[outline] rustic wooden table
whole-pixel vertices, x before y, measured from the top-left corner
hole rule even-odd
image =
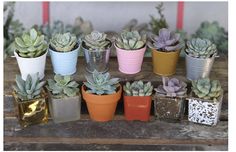
[[[84,102],[82,104],[82,117],[79,121],[57,124],[54,123],[50,120],[48,124],[31,126],[23,129],[19,126],[13,110],[13,98],[11,94],[12,88],[16,74],[19,74],[17,63],[15,58],[9,58],[4,61],[4,150],[227,150],[228,148],[228,58],[217,58],[214,64],[211,74],[211,78],[220,80],[221,83],[224,90],[224,96],[220,121],[217,126],[211,127],[192,123],[187,121],[187,117],[181,123],[173,123],[155,120],[153,116],[153,108],[152,112],[151,122],[138,122],[140,121],[129,122],[124,120],[123,111],[123,101],[119,102],[114,120],[110,122],[102,123],[94,122],[90,120],[86,106]],[[112,76],[121,78],[122,82],[126,81],[137,80],[151,81],[156,88],[158,84],[161,84],[161,77],[152,73],[152,67],[151,58],[145,58],[143,63],[142,72],[134,75],[125,75],[118,71],[118,64],[116,58],[110,58],[110,72]],[[84,59],[79,56],[77,73],[72,76],[81,84],[85,79]],[[180,79],[190,83],[185,77],[185,65],[184,58],[181,58],[178,64],[177,71],[175,76]],[[53,73],[50,58],[47,58],[46,73],[45,79],[53,77]]]

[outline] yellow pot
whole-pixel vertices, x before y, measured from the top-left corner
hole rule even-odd
[[[176,71],[176,67],[178,60],[180,52],[180,50],[168,52],[164,52],[156,50],[157,49],[152,49],[152,54],[153,72],[156,74],[163,76],[169,76],[175,74]]]

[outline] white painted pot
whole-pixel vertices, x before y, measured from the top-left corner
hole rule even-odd
[[[46,60],[46,56],[48,51],[42,55],[38,57],[34,58],[24,58],[19,56],[16,52],[15,50],[14,53],[14,54],[17,60],[18,64],[21,74],[22,79],[25,80],[26,80],[28,74],[32,75],[33,74],[39,73],[39,76],[40,80],[44,78],[44,73]]]

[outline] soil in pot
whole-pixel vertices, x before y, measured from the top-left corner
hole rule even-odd
[[[124,105],[125,119],[128,120],[136,120],[145,121],[149,121],[150,117],[151,102],[152,102],[151,96],[124,96]]]
[[[95,121],[104,122],[112,120],[114,116],[117,104],[121,96],[122,90],[121,84],[117,89],[117,92],[113,94],[109,95],[99,95],[88,93],[86,92],[86,88],[83,84],[82,89],[82,95],[86,103],[89,113],[91,119]]]
[[[169,52],[165,52],[159,51],[155,49],[152,49],[152,54],[153,72],[156,74],[163,76],[168,76],[172,75],[176,73],[176,67],[178,60],[180,52],[180,50]]]
[[[173,122],[179,121],[183,118],[185,107],[185,99],[183,98],[176,97],[174,98],[165,96],[161,96],[155,95],[154,106],[154,112],[156,119],[168,121]]]

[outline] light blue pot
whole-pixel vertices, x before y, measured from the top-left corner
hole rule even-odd
[[[52,50],[49,46],[49,50],[54,71],[55,74],[59,74],[64,76],[67,75],[71,75],[75,73],[77,68],[77,60],[79,47],[72,51],[68,52],[59,52]]]

